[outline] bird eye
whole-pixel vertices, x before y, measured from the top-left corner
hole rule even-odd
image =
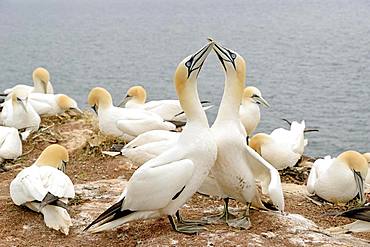
[[[230,53],[231,58],[234,59],[236,58],[236,54],[234,53]]]
[[[190,60],[189,61],[185,63],[185,66],[189,68],[191,67],[192,63]]]

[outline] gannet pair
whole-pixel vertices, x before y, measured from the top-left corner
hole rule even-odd
[[[319,159],[314,162],[309,175],[307,183],[307,189],[309,193],[314,194],[332,203],[345,203],[353,199],[358,195],[361,203],[364,203],[364,181],[368,173],[368,162],[370,162],[369,157],[354,151],[347,151],[342,153],[336,158],[332,158],[328,155],[323,159]]]
[[[120,153],[139,165],[141,165],[147,161],[159,155],[171,147],[178,139],[179,133],[175,132],[153,130],[142,134],[138,136],[126,145],[125,145]],[[259,123],[260,119],[260,114],[259,103],[269,107],[268,102],[263,98],[259,89],[255,87],[249,86],[244,89],[242,104],[240,105],[239,114],[240,118],[248,136],[251,136]]]
[[[21,84],[17,86],[22,88],[28,92],[29,93],[35,93],[54,94],[52,85],[50,81],[50,77],[49,73],[45,68],[39,67],[34,70],[32,75],[33,79],[34,87],[30,86]],[[9,94],[15,89],[13,88],[15,87],[4,90],[4,94]]]
[[[133,108],[137,108],[146,110],[157,114],[166,120],[179,121],[186,121],[186,116],[183,111],[180,104],[179,100],[155,100],[146,102],[147,94],[145,89],[141,86],[134,86],[129,88],[127,92],[126,96],[123,101],[119,105],[119,107]],[[213,106],[203,106],[204,110],[208,109]],[[202,101],[202,105],[209,103],[206,101]]]
[[[177,142],[168,150],[157,157],[147,162],[134,172],[128,183],[121,197],[122,199],[104,212],[86,228],[93,232],[97,232],[110,229],[130,221],[165,216],[167,215],[174,230],[185,233],[197,233],[205,228],[187,223],[179,217],[177,223],[173,216],[184,203],[194,194],[208,174],[216,159],[217,147],[209,128],[208,121],[199,99],[197,88],[197,77],[206,58],[212,49],[214,43],[211,42],[197,52],[180,62],[176,70],[174,79],[176,90],[181,106],[187,117],[187,122]]]
[[[5,126],[13,127],[19,130],[25,129],[21,134],[23,141],[28,137],[30,133],[38,130],[41,121],[40,117],[34,109],[30,103],[28,99],[29,93],[25,88],[16,86],[8,96],[6,100],[3,104],[3,107],[0,113],[0,123]]]
[[[75,194],[74,187],[70,179],[65,173],[66,165],[69,159],[67,150],[64,147],[54,144],[47,147],[40,155],[34,164],[22,170],[10,184],[10,195],[13,201],[17,205],[24,205],[32,210],[43,214],[45,224],[50,228],[58,230],[67,235],[72,224],[71,219],[67,211],[67,207],[68,199],[74,198]]]
[[[300,123],[294,121],[291,123],[290,130],[288,130],[281,128],[275,129],[270,135],[263,133],[259,133],[253,136],[250,140],[249,145],[267,161],[271,164],[277,169],[280,170],[284,169],[288,167],[293,167],[301,157],[304,151],[304,148],[307,143],[304,138],[305,123],[304,120]]]
[[[15,159],[22,155],[22,143],[17,129],[12,127],[10,127],[0,126],[0,170],[5,169],[2,165],[2,164],[4,160],[8,160]]]
[[[95,87],[90,92],[88,96],[88,104],[94,109],[98,116],[99,124],[99,128],[102,133],[118,137],[122,137],[125,141],[130,141],[140,134],[152,130],[175,130],[176,126],[169,122],[164,121],[159,115],[142,109],[135,109],[115,107],[112,102],[112,98],[110,94],[106,89],[99,87]]]

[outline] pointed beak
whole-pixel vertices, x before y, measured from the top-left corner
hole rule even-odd
[[[40,81],[42,82],[42,86],[45,94],[47,94],[47,85],[48,83],[44,81]]]
[[[71,108],[70,110],[80,114],[83,114],[83,112],[80,108],[76,107],[77,108]]]
[[[26,102],[25,103],[26,99],[21,99],[17,97],[17,102],[19,103],[26,113],[27,113]]]
[[[200,71],[207,57],[211,51],[213,47],[214,43],[214,41],[210,40],[210,42],[193,55],[192,54],[191,60],[188,61],[188,62],[192,61],[191,65],[192,66],[188,67],[188,78],[190,77],[191,73],[196,72],[196,77],[198,77]]]
[[[254,96],[253,98],[256,102],[257,103],[264,105],[266,107],[270,107],[270,104],[261,96]]]
[[[60,169],[64,174],[66,171],[67,161],[62,160],[62,164]]]
[[[233,66],[235,70],[236,68],[234,61],[235,57],[231,57],[233,54],[234,56],[236,55],[232,53],[231,54],[229,50],[219,44],[215,43],[213,48],[217,56],[225,70],[226,71],[227,69],[225,65],[227,63],[231,63]]]
[[[133,97],[129,95],[126,95],[124,99],[123,99],[121,103],[119,103],[118,107],[124,108],[126,104],[126,103]]]

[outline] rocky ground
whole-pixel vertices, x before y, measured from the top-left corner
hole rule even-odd
[[[252,210],[251,215],[252,227],[247,230],[241,230],[233,229],[222,223],[207,226],[208,231],[192,236],[175,233],[171,228],[166,218],[134,222],[130,223],[108,232],[97,234],[92,234],[81,231],[87,224],[109,206],[119,195],[137,166],[126,158],[121,156],[111,157],[104,155],[102,151],[108,150],[111,145],[118,142],[111,138],[105,137],[98,133],[95,120],[91,114],[86,113],[82,116],[72,116],[66,115],[43,119],[41,130],[30,137],[23,147],[24,155],[17,160],[6,163],[6,167],[11,169],[0,174],[0,246],[247,246],[370,246],[370,234],[334,234],[326,230],[326,228],[350,223],[350,220],[339,217],[334,217],[333,213],[345,210],[350,205],[336,206],[325,203],[317,204],[307,197],[304,185],[309,169],[309,163],[305,162],[295,170],[284,171],[282,179],[284,188],[286,207],[286,213],[282,214],[276,212]],[[67,173],[75,184],[76,192],[76,197],[71,203],[70,213],[74,225],[67,236],[46,227],[41,216],[27,209],[14,205],[9,196],[9,185],[11,181],[21,169],[32,164],[44,148],[51,143],[58,143],[67,147],[70,153],[70,161],[67,168]],[[222,210],[222,201],[196,194],[181,210],[182,214],[187,218],[198,218],[218,213]],[[232,210],[239,211],[244,207],[232,201]]]

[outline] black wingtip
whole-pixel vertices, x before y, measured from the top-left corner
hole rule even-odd
[[[348,210],[337,214],[337,216],[342,216],[348,218],[356,219],[364,221],[370,222],[370,206],[363,206],[365,207],[361,207]]]
[[[177,128],[182,127],[186,125],[186,122],[173,120],[166,120],[164,121],[169,122],[175,125],[176,127]]]
[[[287,120],[289,119],[282,118],[283,122],[284,121],[290,125],[291,125],[291,121]]]

